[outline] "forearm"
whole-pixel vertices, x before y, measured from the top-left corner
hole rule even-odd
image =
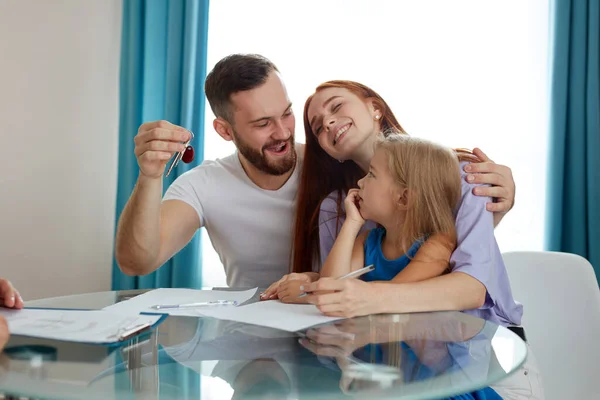
[[[452,252],[456,246],[456,242],[453,236],[448,234],[436,233],[423,243],[409,264],[391,280],[395,283],[410,283],[424,281],[441,275],[448,270],[450,260]]]
[[[344,223],[331,251],[328,256],[321,270],[321,277],[338,277],[350,272],[351,270],[352,253],[356,239],[361,227],[359,224],[349,223],[348,221]]]
[[[415,283],[373,283],[377,286],[377,293],[379,293],[378,305],[378,313],[397,313],[443,311],[460,311],[480,308],[485,302],[486,290],[483,284],[474,278],[464,273],[456,272]]]
[[[143,275],[151,272],[156,269],[160,251],[160,212],[162,193],[162,179],[156,179],[146,178],[140,175],[132,194],[122,212],[117,228],[115,248],[115,256],[118,264],[123,272],[129,275]]]
[[[444,263],[443,261],[430,261],[426,262],[420,261],[412,261],[411,264],[415,264],[410,270],[406,269],[397,274],[391,281],[394,283],[409,283],[418,282],[433,278],[442,275],[443,272],[448,269],[448,262]]]

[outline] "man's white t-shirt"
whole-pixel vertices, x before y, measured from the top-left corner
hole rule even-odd
[[[284,185],[278,190],[264,190],[254,184],[246,174],[238,157],[238,151],[222,159],[208,160],[177,178],[164,195],[163,200],[180,200],[192,206],[198,214],[201,225],[205,227],[215,250],[218,254],[226,272],[227,284],[231,287],[258,287],[265,288],[289,272],[293,233],[292,231],[299,180],[302,167],[303,149],[296,144],[297,160],[293,173]],[[205,265],[204,268],[213,268],[216,266]]]

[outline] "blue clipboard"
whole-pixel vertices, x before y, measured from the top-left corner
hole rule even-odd
[[[139,315],[159,316],[158,320],[152,324],[145,324],[129,328],[126,328],[116,336],[116,340],[105,342],[95,342],[73,341],[66,339],[64,341],[89,345],[96,345],[106,347],[120,347],[129,343],[133,339],[143,334],[151,332],[153,330],[163,322],[168,316],[169,314],[149,312],[140,312]],[[85,312],[90,311],[103,311],[96,309],[79,309],[55,307],[25,307],[22,309],[39,310],[54,310],[77,311]],[[29,336],[37,339],[52,340],[61,340],[54,338],[47,338],[35,336]],[[25,335],[13,334],[16,336],[27,336]]]

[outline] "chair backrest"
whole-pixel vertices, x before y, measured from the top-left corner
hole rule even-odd
[[[514,298],[524,305],[523,323],[530,346],[538,361],[542,376],[546,399],[573,399],[598,398],[598,383],[600,379],[600,291],[592,265],[584,258],[574,254],[555,252],[507,252],[502,255],[508,271]]]

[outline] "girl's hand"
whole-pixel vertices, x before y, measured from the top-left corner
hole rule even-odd
[[[277,292],[280,285],[285,282],[290,281],[299,281],[305,283],[312,283],[311,275],[307,273],[291,273],[284,276],[279,280],[270,285],[268,289],[263,292],[260,296],[260,300],[269,300],[276,299],[278,296]]]
[[[281,302],[286,303],[293,303],[302,304],[307,303],[306,296],[299,298],[298,296],[305,293],[303,289],[304,285],[311,283],[304,280],[286,280],[279,285],[277,292],[277,296]]]
[[[360,213],[360,209],[359,202],[360,198],[358,189],[350,189],[346,197],[345,201],[346,217],[346,221],[348,221],[360,224],[361,226],[366,222]]]

